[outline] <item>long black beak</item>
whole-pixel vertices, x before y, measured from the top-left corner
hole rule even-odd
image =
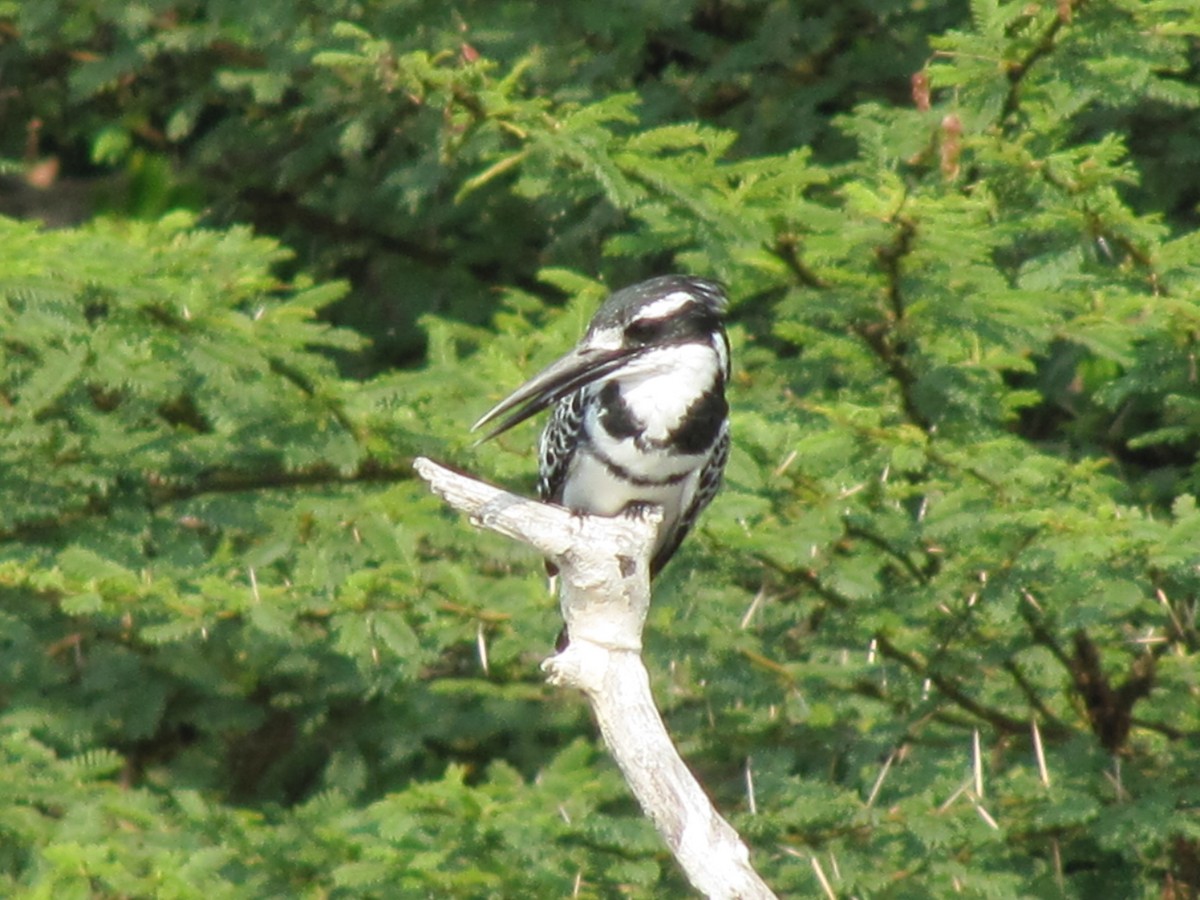
[[[506,413],[512,412],[476,443],[482,443],[514,427],[577,389],[606,375],[618,368],[633,355],[637,353],[638,349],[607,349],[582,347],[577,348],[553,363],[521,386],[480,418],[470,429],[475,431]]]

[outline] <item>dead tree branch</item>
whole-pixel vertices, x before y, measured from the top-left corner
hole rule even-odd
[[[589,517],[517,496],[419,458],[413,466],[433,491],[480,526],[531,545],[559,567],[560,603],[571,641],[564,650],[542,663],[551,683],[581,689],[591,705],[606,744],[645,813],[649,816],[695,888],[711,898],[771,898],[775,896],[750,865],[748,850],[727,820],[720,816],[675,749],[651,696],[648,673],[641,658],[641,636],[650,600],[649,557],[658,517],[657,510],[640,517]]]

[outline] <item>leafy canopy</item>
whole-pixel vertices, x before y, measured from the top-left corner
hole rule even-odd
[[[466,426],[498,397],[572,343],[609,287],[673,269],[720,277],[732,287],[734,449],[725,489],[658,585],[646,650],[669,725],[689,762],[752,846],[757,867],[781,895],[817,895],[821,875],[839,896],[1193,897],[1200,888],[1200,692],[1197,348],[1200,244],[1195,231],[1198,13],[1184,0],[957,4],[659,4],[614,11],[568,5],[280,4],[235,8],[213,1],[182,6],[0,2],[0,64],[16,74],[10,109],[33,130],[0,142],[12,173],[29,147],[56,156],[68,180],[105,165],[100,216],[58,231],[0,218],[0,887],[10,896],[667,896],[686,888],[604,757],[580,702],[544,688],[536,670],[558,626],[535,559],[447,514],[411,477],[410,459],[425,453],[525,490],[533,487],[533,424],[476,449]]]

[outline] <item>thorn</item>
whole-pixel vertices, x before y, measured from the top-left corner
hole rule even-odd
[[[476,637],[477,649],[482,670],[485,676],[490,675],[488,653],[483,621],[477,622],[477,633]]]
[[[1160,636],[1153,634],[1152,630],[1148,629],[1148,633],[1145,637],[1133,638],[1131,641],[1132,643],[1145,646],[1155,644],[1167,643],[1170,639],[1165,636]]]
[[[820,863],[815,855],[811,857],[811,863],[817,878],[828,900],[837,900],[837,897],[824,873]]]
[[[844,488],[840,492],[838,496],[838,500],[846,499],[860,492],[865,489],[867,485],[864,483],[859,483],[859,484]]]
[[[261,598],[258,586],[254,567],[249,567],[248,570],[249,579],[252,591],[252,596],[256,604],[257,603],[261,603]]]
[[[1122,783],[1121,764],[1120,756],[1113,756],[1114,767],[1112,772],[1104,772],[1105,776],[1113,785],[1115,789],[1117,798],[1120,801],[1129,800],[1129,795],[1125,790]]]
[[[749,809],[751,815],[757,815],[757,807],[753,776],[751,767],[752,763],[752,758],[747,756],[745,764],[745,778]]]
[[[977,727],[973,731],[972,752],[975,792],[976,796],[981,800],[984,796],[984,791],[980,734]]]
[[[873,785],[865,804],[867,808],[871,808],[874,804],[884,781],[896,757],[896,751],[892,750],[886,759]]]
[[[970,785],[970,781],[965,782],[948,797],[938,808],[937,813],[943,813],[949,809],[957,799],[967,791]]]
[[[996,821],[980,803],[976,802],[974,805],[977,812],[980,816],[989,826],[995,830],[999,830],[1000,827]]]
[[[1036,719],[1031,720],[1031,727],[1035,757],[1038,767],[1039,773],[1039,777],[1044,787],[1048,788],[1052,785],[1046,763],[1043,744],[1040,733],[1040,729]]]
[[[752,619],[766,599],[765,584],[758,591],[741,620],[740,625],[741,630],[745,630],[749,625]]]
[[[778,477],[782,476],[798,457],[798,451],[793,449],[776,468],[773,472],[773,477]]]
[[[1160,588],[1156,588],[1155,592],[1158,599],[1166,610],[1178,634],[1183,635],[1184,629],[1171,604],[1164,591]]]

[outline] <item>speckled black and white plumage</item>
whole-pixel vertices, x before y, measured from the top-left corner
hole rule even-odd
[[[499,433],[552,404],[556,405],[539,443],[541,498],[581,512],[608,516],[651,504],[662,507],[663,517],[650,566],[652,577],[666,564],[718,489],[729,450],[728,410],[724,394],[729,375],[729,348],[722,322],[728,300],[722,285],[706,279],[674,275],[653,279],[613,293],[597,311],[578,347],[510,395],[476,424],[477,428],[506,412],[510,414],[487,437]]]

